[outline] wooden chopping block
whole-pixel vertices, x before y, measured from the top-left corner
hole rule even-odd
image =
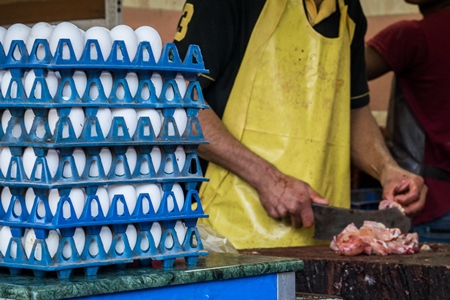
[[[304,269],[296,272],[296,293],[306,293],[336,295],[348,299],[369,299],[380,300],[387,299],[397,300],[406,299],[423,300],[450,299],[450,244],[430,244],[431,251],[425,251],[415,254],[404,255],[372,256],[365,255],[351,256],[340,256],[327,246],[319,246],[241,250],[240,253],[260,255],[297,258],[304,261]]]

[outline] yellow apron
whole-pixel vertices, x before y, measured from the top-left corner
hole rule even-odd
[[[333,206],[348,207],[350,202],[350,48],[355,23],[347,16],[347,8],[342,0],[338,0],[341,14],[339,38],[327,38],[314,31],[308,20],[301,0],[268,0],[256,24],[223,116],[223,121],[234,136],[253,151],[276,166],[280,171],[309,183],[313,189],[329,200]],[[269,217],[260,202],[256,191],[239,177],[216,165],[210,164],[204,177],[210,178],[210,182],[203,184],[200,191],[203,206],[209,218],[201,221],[208,223],[215,230],[228,238],[237,249],[300,246],[318,244],[313,238],[313,229],[296,229]]]

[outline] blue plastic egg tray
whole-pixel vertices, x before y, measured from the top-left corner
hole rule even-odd
[[[11,157],[6,172],[0,172],[0,184],[10,189],[12,196],[7,210],[0,204],[0,226],[10,226],[12,236],[5,255],[0,254],[0,266],[9,268],[11,274],[18,274],[25,270],[32,270],[36,276],[43,276],[54,270],[59,278],[68,278],[74,269],[84,268],[86,275],[95,275],[101,266],[112,265],[123,266],[134,261],[146,266],[153,260],[161,260],[164,267],[172,267],[176,258],[184,258],[188,265],[196,264],[198,257],[206,255],[196,225],[199,218],[205,218],[196,186],[207,180],[202,174],[197,153],[198,146],[205,143],[198,117],[199,109],[207,109],[197,77],[206,72],[199,47],[191,44],[183,61],[175,45],[169,42],[163,48],[161,58],[156,62],[149,42],[141,42],[134,60],[130,61],[124,41],[114,41],[109,58],[102,57],[98,41],[89,40],[80,59],[76,60],[70,40],[61,39],[53,56],[46,40],[38,39],[29,54],[23,41],[13,41],[7,54],[0,43],[0,69],[10,71],[11,77],[7,90],[0,92],[0,110],[9,110],[11,117],[5,129],[0,125],[0,148],[9,147]],[[162,186],[163,194],[159,208],[154,210],[149,194],[142,193],[137,196],[135,210],[129,211],[123,194],[114,194],[108,211],[102,211],[99,198],[96,194],[97,188],[118,184],[134,185],[143,183],[157,183]],[[97,114],[100,108],[156,109],[162,113],[161,133],[157,134],[149,117],[139,117],[134,134],[130,134],[124,117],[113,117],[109,133],[103,133]],[[85,188],[87,198],[80,217],[75,214],[74,201],[69,195],[72,188]],[[83,107],[85,118],[82,133],[77,137],[69,115],[73,107]],[[125,231],[130,223],[138,227],[137,245],[147,239],[149,247],[144,250],[138,247],[131,249]],[[45,242],[50,230],[58,230],[62,236],[56,254],[52,258]],[[29,228],[35,230],[36,238],[31,254],[27,258],[21,239]],[[86,233],[86,244],[81,254],[76,250],[73,238],[76,227],[82,227]],[[101,226],[109,226],[114,234],[110,250],[105,249],[99,234]],[[186,192],[183,207],[175,206],[175,196],[171,189],[176,182],[183,186]],[[58,150],[59,160],[55,174],[51,174],[45,154],[51,149]],[[185,109],[187,120],[186,129],[181,133],[174,118],[175,110]],[[45,78],[50,71],[58,73],[59,78],[56,93],[52,96]],[[87,83],[84,92],[78,92],[73,76],[75,71],[84,71]],[[84,171],[78,171],[73,153],[75,148],[83,149],[86,157]],[[54,216],[49,206],[48,192],[52,189],[58,189],[60,198]],[[107,96],[100,77],[102,71],[110,72],[113,81],[111,93]],[[110,149],[112,158],[109,172],[105,171],[100,153],[103,147]],[[156,222],[162,225],[161,242],[156,246],[149,228]],[[36,74],[31,91],[27,96],[23,81],[25,74],[32,71]],[[136,73],[139,82],[136,93],[131,92],[126,77],[129,72]],[[125,153],[128,147],[134,147],[137,153],[136,168],[131,168]],[[179,242],[174,225],[181,220],[187,228],[184,242]],[[161,165],[156,170],[150,153],[155,146],[161,149]],[[48,114],[50,109],[56,109],[59,117],[53,133],[50,129]],[[185,166],[178,166],[175,150],[182,145],[186,155]],[[33,188],[35,195],[31,211],[26,208],[25,190]],[[180,73],[188,83],[186,93],[182,95],[175,79]],[[22,156],[26,147],[33,147],[36,161],[23,161]],[[24,113],[31,108],[35,116],[29,131],[25,126]],[[163,82],[159,96],[151,77],[156,73],[160,75]],[[88,250],[90,243],[97,243],[99,251],[94,257]],[[72,249],[70,257],[64,257],[62,250],[67,244]],[[116,244],[122,240],[126,247],[120,254],[116,250]],[[43,256],[38,260],[33,256],[39,244]],[[27,175],[23,164],[33,164],[33,171]],[[38,58],[38,47],[45,49],[45,56]],[[173,246],[166,246],[166,239],[173,239]],[[99,213],[93,216],[92,208],[96,205]],[[70,96],[63,95],[66,88],[70,89]],[[69,217],[62,212],[69,206]],[[119,89],[123,92],[123,97],[116,96]],[[65,57],[64,46],[68,49],[69,56]],[[124,172],[116,173],[119,164]],[[96,88],[95,98],[89,91]],[[149,207],[148,211],[143,210],[144,203]],[[166,173],[166,165],[173,171]],[[68,169],[71,176],[64,175]]]

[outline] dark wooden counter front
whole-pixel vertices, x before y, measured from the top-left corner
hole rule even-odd
[[[390,299],[394,300],[409,299],[423,300],[450,299],[450,244],[430,244],[432,250],[410,255],[371,256],[363,255],[350,257],[338,255],[327,246],[320,246],[243,250],[242,253],[271,256],[298,258],[304,261],[304,269],[296,272],[296,292],[337,295],[347,299],[372,299],[377,300]]]

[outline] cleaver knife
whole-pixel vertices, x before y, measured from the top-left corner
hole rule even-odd
[[[411,227],[411,219],[395,207],[379,210],[369,210],[347,209],[313,203],[312,202],[312,207],[314,214],[315,221],[314,238],[320,240],[326,240],[330,241],[341,232],[348,225],[352,223],[359,228],[363,225],[364,221],[373,221],[382,223],[388,228],[399,228],[402,233],[408,233]]]

